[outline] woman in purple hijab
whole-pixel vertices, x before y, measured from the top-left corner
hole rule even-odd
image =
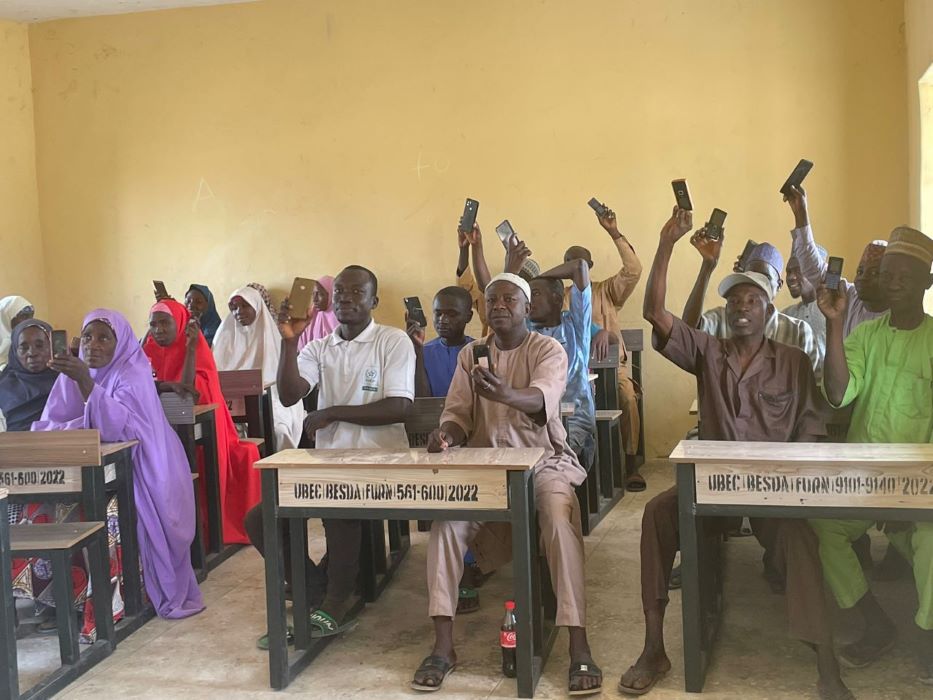
[[[205,607],[190,561],[190,549],[195,527],[195,506],[190,470],[182,444],[166,420],[155,386],[150,365],[125,318],[115,311],[97,309],[86,316],[81,336],[80,359],[68,354],[55,356],[48,365],[61,374],[53,387],[41,419],[33,424],[32,430],[98,429],[102,442],[138,440],[139,444],[133,448],[135,497],[138,514],[138,535],[145,588],[159,616],[169,618],[184,618],[198,613]]]

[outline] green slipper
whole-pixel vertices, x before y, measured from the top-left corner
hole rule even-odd
[[[269,650],[269,636],[268,633],[258,638],[256,645],[260,650],[267,651]],[[287,631],[286,640],[288,645],[293,645],[295,641],[294,636],[294,630],[292,626],[287,626]]]
[[[458,601],[456,611],[458,615],[473,613],[479,610],[480,605],[478,592],[472,588],[461,586],[458,593]]]
[[[336,636],[352,629],[357,626],[357,619],[348,620],[339,625],[334,618],[324,611],[319,609],[313,612],[308,620],[311,626],[311,638],[314,639]]]

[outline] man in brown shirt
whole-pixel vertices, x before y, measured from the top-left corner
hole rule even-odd
[[[623,413],[622,427],[624,448],[627,454],[635,454],[639,440],[640,423],[637,404],[638,390],[628,373],[626,352],[622,338],[618,313],[634,290],[642,275],[642,265],[630,243],[619,230],[614,211],[608,210],[605,216],[597,218],[615,244],[622,262],[622,268],[609,278],[592,283],[592,314],[593,322],[618,338],[620,363],[618,377],[619,406]],[[583,258],[593,268],[592,253],[586,248],[581,246],[570,246],[563,257],[565,262]],[[644,480],[637,471],[628,476],[626,488],[633,491],[643,491],[645,487]],[[569,286],[565,292],[564,308],[569,309]]]
[[[825,438],[825,425],[811,363],[802,351],[766,338],[763,330],[775,307],[771,304],[772,288],[767,277],[755,272],[729,274],[718,287],[726,302],[726,318],[732,332],[731,339],[718,339],[677,319],[665,306],[667,272],[674,244],[692,228],[692,213],[675,207],[674,214],[661,231],[659,247],[649,277],[644,304],[644,317],[652,324],[654,348],[678,366],[696,376],[701,421],[700,439],[718,440],[790,442],[813,442]],[[761,529],[774,531],[775,566],[787,575],[786,597],[791,634],[816,650],[819,694],[823,699],[842,700],[854,697],[842,681],[832,645],[832,629],[825,603],[822,574],[816,537],[804,519],[762,519],[755,524]],[[641,541],[642,599],[646,622],[646,642],[640,657],[621,678],[620,691],[642,695],[672,667],[664,649],[663,626],[671,568],[679,543],[678,500],[676,486],[649,501],[643,517]],[[716,519],[721,527],[725,519]]]
[[[573,693],[600,693],[602,674],[592,658],[585,631],[584,554],[580,510],[574,487],[583,482],[587,474],[567,445],[560,415],[560,402],[566,386],[568,361],[565,351],[556,340],[527,330],[530,292],[528,283],[515,275],[503,272],[488,285],[485,296],[492,333],[488,342],[491,371],[473,364],[473,342],[461,351],[439,427],[429,438],[428,451],[441,451],[463,445],[471,447],[542,447],[546,452],[534,469],[534,493],[542,541],[557,599],[556,625],[569,627],[571,661],[569,687]],[[430,615],[434,621],[436,639],[433,650],[417,670],[411,686],[418,690],[435,691],[456,664],[452,632],[465,551],[470,547],[483,571],[492,571],[511,558],[511,530],[507,523],[433,522],[426,557]]]

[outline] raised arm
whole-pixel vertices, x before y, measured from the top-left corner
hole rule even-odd
[[[643,272],[643,267],[632,246],[619,229],[616,214],[609,209],[604,217],[597,216],[599,223],[609,235],[616,247],[622,262],[622,266],[616,274],[605,280],[613,305],[618,308],[623,306],[639,281]]]
[[[555,279],[565,279],[572,280],[573,284],[581,291],[587,288],[590,284],[589,267],[586,261],[582,259],[577,259],[563,263],[548,270],[540,273],[539,277]]]
[[[660,338],[666,342],[673,328],[673,315],[666,307],[667,277],[670,259],[676,242],[692,228],[692,212],[675,207],[671,217],[661,228],[659,246],[649,273],[643,308],[643,316],[651,325]]]
[[[807,194],[802,187],[792,187],[789,194],[784,196],[794,216],[795,226],[791,233],[792,239],[792,255],[797,258],[801,268],[801,273],[810,283],[814,288],[818,288],[821,283],[826,271],[826,261],[817,248],[809,218]]]
[[[411,340],[415,354],[415,374],[414,378],[415,386],[415,397],[431,397],[432,393],[424,359],[425,329],[418,323],[410,319],[406,311],[405,317],[406,327],[406,332]]]
[[[471,248],[472,267],[474,275],[481,291],[485,290],[491,279],[491,275],[484,255],[482,239],[482,235],[478,224],[474,224],[472,232],[467,232],[466,236],[469,241]]]
[[[282,339],[280,358],[277,374],[277,387],[282,404],[287,407],[294,405],[310,392],[312,388],[308,382],[300,375],[298,367],[298,356],[299,352],[298,343],[300,335],[308,325],[308,319],[295,319],[289,318],[289,301],[286,297],[281,304],[279,315],[278,324]]]
[[[465,233],[458,230],[458,242],[459,254],[456,272],[457,278],[460,278],[466,270],[469,264],[470,245]]]
[[[835,408],[840,406],[846,393],[850,378],[850,372],[847,362],[844,344],[844,324],[848,304],[847,283],[841,279],[838,290],[830,290],[821,284],[817,291],[817,303],[826,320],[827,329],[825,355],[823,370],[823,384],[826,397]]]
[[[718,240],[711,240],[705,236],[705,227],[700,229],[691,237],[690,241],[700,254],[702,260],[700,270],[686,303],[681,317],[683,321],[691,327],[698,327],[702,314],[706,294],[712,274],[718,264],[722,248],[723,236]]]

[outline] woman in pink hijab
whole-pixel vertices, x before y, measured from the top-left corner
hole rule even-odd
[[[312,304],[309,310],[309,324],[300,336],[298,346],[299,352],[310,342],[330,335],[339,324],[337,319],[332,309],[332,298],[334,278],[330,276],[324,276],[318,279],[312,298]]]

